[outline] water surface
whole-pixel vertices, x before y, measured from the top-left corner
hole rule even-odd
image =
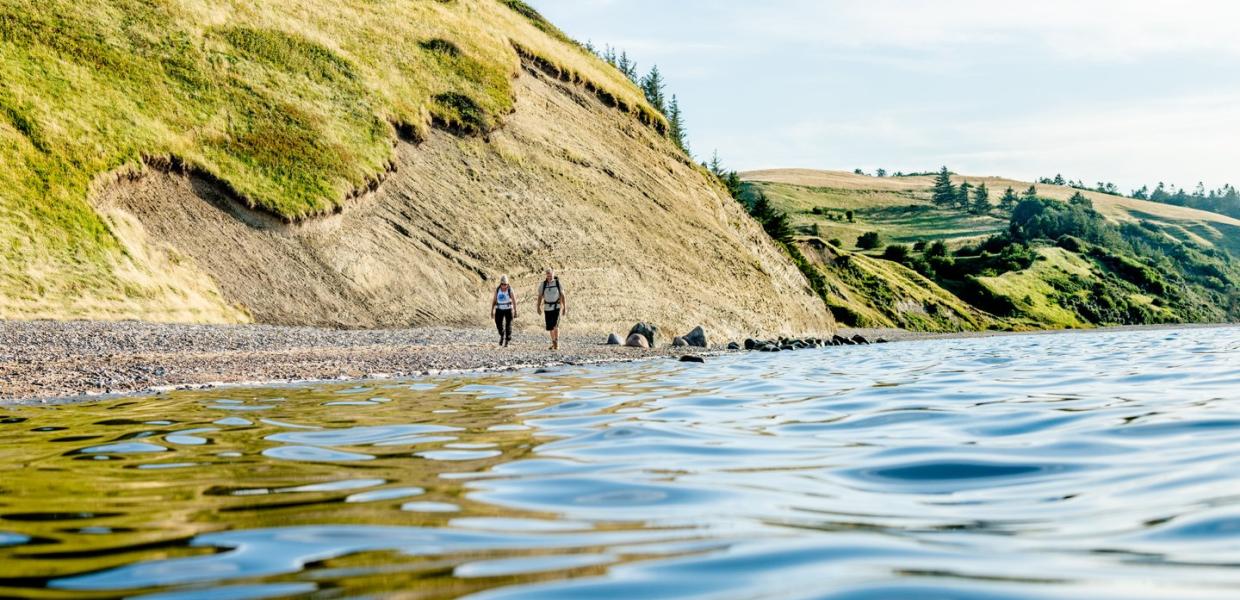
[[[62,406],[0,407],[0,596],[51,598],[326,598],[378,596],[516,598],[1147,598],[1240,598],[1240,327],[1004,337],[727,356],[699,365],[664,361],[479,377],[199,391]]]

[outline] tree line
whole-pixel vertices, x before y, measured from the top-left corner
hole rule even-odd
[[[997,201],[992,202],[990,191],[984,182],[974,185],[965,180],[958,186],[953,183],[951,177],[953,173],[945,166],[936,174],[931,198],[935,205],[946,208],[955,208],[979,215],[989,214],[996,208],[1008,214],[1023,200],[1038,198],[1036,186],[1032,185],[1027,189],[1018,194],[1011,186],[1007,187]]]
[[[1180,187],[1160,182],[1152,189],[1148,184],[1131,191],[1126,197],[1203,210],[1240,218],[1240,192],[1232,184],[1226,184],[1216,189],[1208,189],[1200,181],[1192,192]],[[1114,183],[1100,181],[1091,187],[1082,181],[1065,179],[1061,173],[1052,178],[1044,177],[1038,179],[1039,184],[1064,186],[1121,197],[1125,196]]]
[[[639,74],[638,65],[624,50],[619,50],[607,44],[601,49],[586,41],[584,48],[616,69],[641,89],[648,103],[666,117],[669,125],[669,136],[687,155],[692,155],[688,143],[683,113],[676,94],[667,95],[666,83],[657,64],[651,66],[650,70],[643,75]]]

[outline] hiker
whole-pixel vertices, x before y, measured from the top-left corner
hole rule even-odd
[[[550,350],[558,350],[559,326],[560,319],[566,315],[566,308],[565,295],[558,278],[549,267],[546,271],[546,278],[540,285],[538,295],[538,301],[542,304],[545,318],[546,330],[550,333],[551,343]]]
[[[515,303],[515,295],[509,283],[507,275],[502,275],[499,284],[492,297],[491,312],[500,336],[500,347],[508,346],[511,340],[512,328],[512,323],[516,316]]]

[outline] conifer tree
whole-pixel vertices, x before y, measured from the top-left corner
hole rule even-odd
[[[792,231],[786,214],[773,207],[764,193],[759,191],[750,208],[749,212],[762,226],[771,238],[779,242],[788,242],[792,236]]]
[[[958,186],[955,204],[962,209],[968,209],[971,204],[972,198],[972,192],[973,186],[966,181]]]
[[[717,177],[723,177],[724,173],[719,155],[716,148],[713,153],[707,169]]]
[[[617,61],[617,68],[633,82],[638,84],[637,71],[637,64],[629,58],[626,51],[622,51]]]
[[[941,206],[949,206],[955,202],[956,192],[955,186],[951,182],[950,170],[944,165],[936,177],[933,188],[933,194],[932,199],[935,204]]]
[[[992,208],[989,195],[989,191],[984,182],[976,187],[973,193],[973,198],[969,209],[976,214],[987,214]]]
[[[1005,191],[999,202],[999,206],[1003,211],[1012,211],[1018,203],[1019,199],[1013,188],[1009,186]]]
[[[737,172],[735,171],[730,171],[723,179],[726,187],[734,198],[738,198],[741,196],[742,188],[742,182]]]
[[[1051,182],[1055,185],[1063,186],[1067,184],[1062,174],[1057,174]]]
[[[1028,189],[1023,192],[1022,197],[1023,200],[1037,200],[1037,190],[1036,186],[1032,185]]]
[[[649,72],[641,81],[641,87],[648,102],[653,107],[661,113],[666,114],[667,110],[664,94],[665,84],[657,65],[654,65]]]
[[[672,139],[682,151],[688,154],[689,150],[685,136],[685,132],[683,118],[676,95],[673,95],[669,104],[667,116],[669,124],[669,132]]]

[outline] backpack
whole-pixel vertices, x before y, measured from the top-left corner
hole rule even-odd
[[[544,279],[540,286],[540,294],[543,298],[545,311],[554,310],[560,306],[562,297],[561,293],[562,289],[558,276],[553,278],[553,285],[549,285]],[[555,301],[548,301],[546,295],[546,291],[553,288],[556,290],[555,295]]]

